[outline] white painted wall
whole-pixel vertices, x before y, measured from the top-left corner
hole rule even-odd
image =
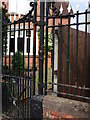
[[[55,42],[54,55],[54,70],[57,70],[58,64],[57,66],[58,60],[58,37],[56,33],[55,35]]]
[[[58,67],[58,37],[56,33],[55,35],[55,42],[54,46],[55,44],[54,51],[54,71],[57,71]],[[58,84],[57,83],[57,75],[54,75],[54,83]],[[57,85],[54,85],[54,91],[57,92]]]
[[[31,31],[31,37],[30,37],[30,55],[33,55],[33,30]],[[25,43],[24,43],[24,53],[25,55],[28,55],[28,53],[27,53],[27,37],[26,37],[26,31],[25,31]],[[18,31],[15,32],[15,53],[17,51],[17,38],[18,38]],[[36,32],[36,55],[38,55],[38,33]],[[7,55],[9,55],[9,42],[10,42],[10,33],[8,33]],[[13,36],[11,36],[11,38],[13,38]],[[13,55],[13,53],[10,54]],[[23,34],[22,34],[23,35]],[[23,37],[23,36],[22,36]]]
[[[15,13],[13,14],[20,14],[18,15],[23,14],[24,14],[28,13],[31,8],[30,7],[29,3],[34,0],[9,0],[9,14]],[[30,55],[33,55],[33,31],[31,31],[30,44]],[[27,51],[26,53],[27,47],[26,49],[27,45],[27,41],[26,32],[25,30],[25,38],[24,51],[25,53],[23,54],[28,55]],[[15,34],[15,53],[17,50],[17,43],[18,31],[16,31]],[[36,55],[38,55],[38,33],[36,33]],[[9,47],[10,35],[8,32],[8,44],[7,49],[8,47],[7,55],[9,55]],[[12,52],[11,55],[13,54]],[[18,29],[17,27],[16,29]],[[13,39],[13,36],[12,37]]]

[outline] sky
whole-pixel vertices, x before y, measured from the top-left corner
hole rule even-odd
[[[90,0],[69,0],[71,5],[73,8],[74,12],[76,12],[76,5],[79,4],[79,10],[80,12],[84,10],[85,10],[85,3],[89,1]]]
[[[75,6],[79,5],[79,12],[84,12],[85,10],[85,4],[90,1],[90,0],[69,0],[71,5],[74,12],[75,14],[77,10],[77,7]],[[85,22],[85,15],[80,15],[79,18],[79,24],[81,22]],[[79,30],[84,31],[85,31],[85,25],[79,25]],[[73,20],[73,18],[71,19],[71,23],[76,23],[76,16]],[[86,31],[90,32],[90,25],[88,25],[88,30]],[[88,13],[88,20],[90,20],[90,15]],[[76,26],[73,26],[73,28],[76,28]]]
[[[33,0],[9,0],[11,4],[11,9],[14,10],[15,10],[15,5],[17,1],[17,5],[18,11],[22,12],[23,10],[23,12],[27,12],[29,10],[30,6],[29,7],[29,2]],[[86,1],[90,1],[88,0],[69,0],[70,3],[75,13],[76,9],[76,6],[79,2],[80,7],[79,10],[82,11],[85,9],[85,5]],[[62,1],[68,1],[66,0],[60,0]],[[55,0],[58,1],[59,1],[59,0]],[[48,1],[50,0],[46,0]],[[5,1],[6,0],[4,0],[4,1]],[[20,10],[21,10],[22,11],[20,11]]]

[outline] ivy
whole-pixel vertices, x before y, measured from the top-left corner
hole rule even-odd
[[[8,17],[6,6],[4,2],[2,2],[2,7],[0,11],[0,14],[2,14],[2,33],[3,47],[3,53],[5,53],[5,48],[7,53],[7,34],[8,24],[10,21]]]

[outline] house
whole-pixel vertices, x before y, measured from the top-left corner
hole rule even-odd
[[[20,10],[21,8],[18,4],[20,4],[20,1],[23,2],[20,0],[19,3],[16,1],[18,0],[14,0],[12,3],[12,0],[6,0],[8,1],[2,0],[6,2],[7,7],[10,20],[12,23],[14,20],[18,20],[18,19],[23,17],[25,13],[26,14],[27,12],[28,9],[29,10],[29,6],[28,8],[26,11],[26,12],[24,12]],[[33,30],[31,30],[30,43],[30,55],[31,59],[30,63],[34,63],[32,62],[33,58],[32,60],[33,52]],[[26,56],[28,55],[27,50],[27,44],[28,32],[29,31],[25,30],[25,46],[24,53],[26,58],[26,62],[28,57]],[[63,11],[62,14],[67,14],[68,12],[67,7],[68,9],[69,1],[67,0],[66,2],[62,2]],[[38,58],[39,45],[38,32],[36,34],[36,57]],[[17,49],[18,45],[17,47],[18,34],[18,31],[16,31],[15,34],[15,52],[16,52],[18,48]],[[37,16],[40,16],[40,1],[38,0],[37,3]],[[10,38],[10,34],[8,31],[8,43],[7,54],[7,58],[8,60],[9,50],[9,46],[10,48],[9,43]],[[61,4],[61,2],[56,2],[55,5],[58,10],[60,10]],[[68,22],[68,18],[66,17],[67,18],[62,18],[62,24],[67,24]],[[58,19],[55,21],[55,25],[58,25],[60,23],[60,19]],[[23,32],[24,31],[20,31],[20,38],[22,42]],[[51,20],[49,20],[48,23],[48,25],[53,25],[53,21]],[[51,58],[48,58],[49,68],[51,65]],[[14,37],[13,39],[13,32],[11,34],[11,39],[13,42]],[[58,48],[56,47],[57,43],[57,38],[54,39],[56,39],[55,42],[55,48]],[[55,62],[57,65],[57,61],[56,63],[57,59],[56,54],[55,55]],[[41,20],[39,19],[41,18],[37,17],[37,21]],[[71,13],[73,13],[72,8],[70,12]],[[27,28],[27,24],[25,24],[25,28]],[[51,28],[50,30],[49,28],[49,32],[52,32]],[[26,1],[28,5],[30,1],[28,3],[27,0]],[[20,25],[20,28],[22,28],[22,25]],[[13,30],[13,26],[10,28]],[[18,29],[18,26],[16,26],[16,29]],[[13,55],[13,52],[11,52],[11,55]],[[56,65],[57,66],[56,64],[55,66],[56,68],[54,69],[57,69]],[[33,27],[33,24],[30,26]],[[51,13],[53,12],[51,11],[50,11]],[[38,61],[38,60],[39,59],[35,60]],[[46,11],[45,14],[46,16]],[[55,31],[57,31],[56,29]],[[25,0],[24,1],[25,3]]]

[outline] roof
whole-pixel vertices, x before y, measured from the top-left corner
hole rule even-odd
[[[62,14],[65,15],[69,14],[68,13],[68,10],[67,9],[69,4],[68,0],[67,2],[55,2],[55,4],[56,8],[60,11],[61,4],[62,4],[63,10]],[[70,14],[73,14],[73,11],[71,6],[71,9]]]

